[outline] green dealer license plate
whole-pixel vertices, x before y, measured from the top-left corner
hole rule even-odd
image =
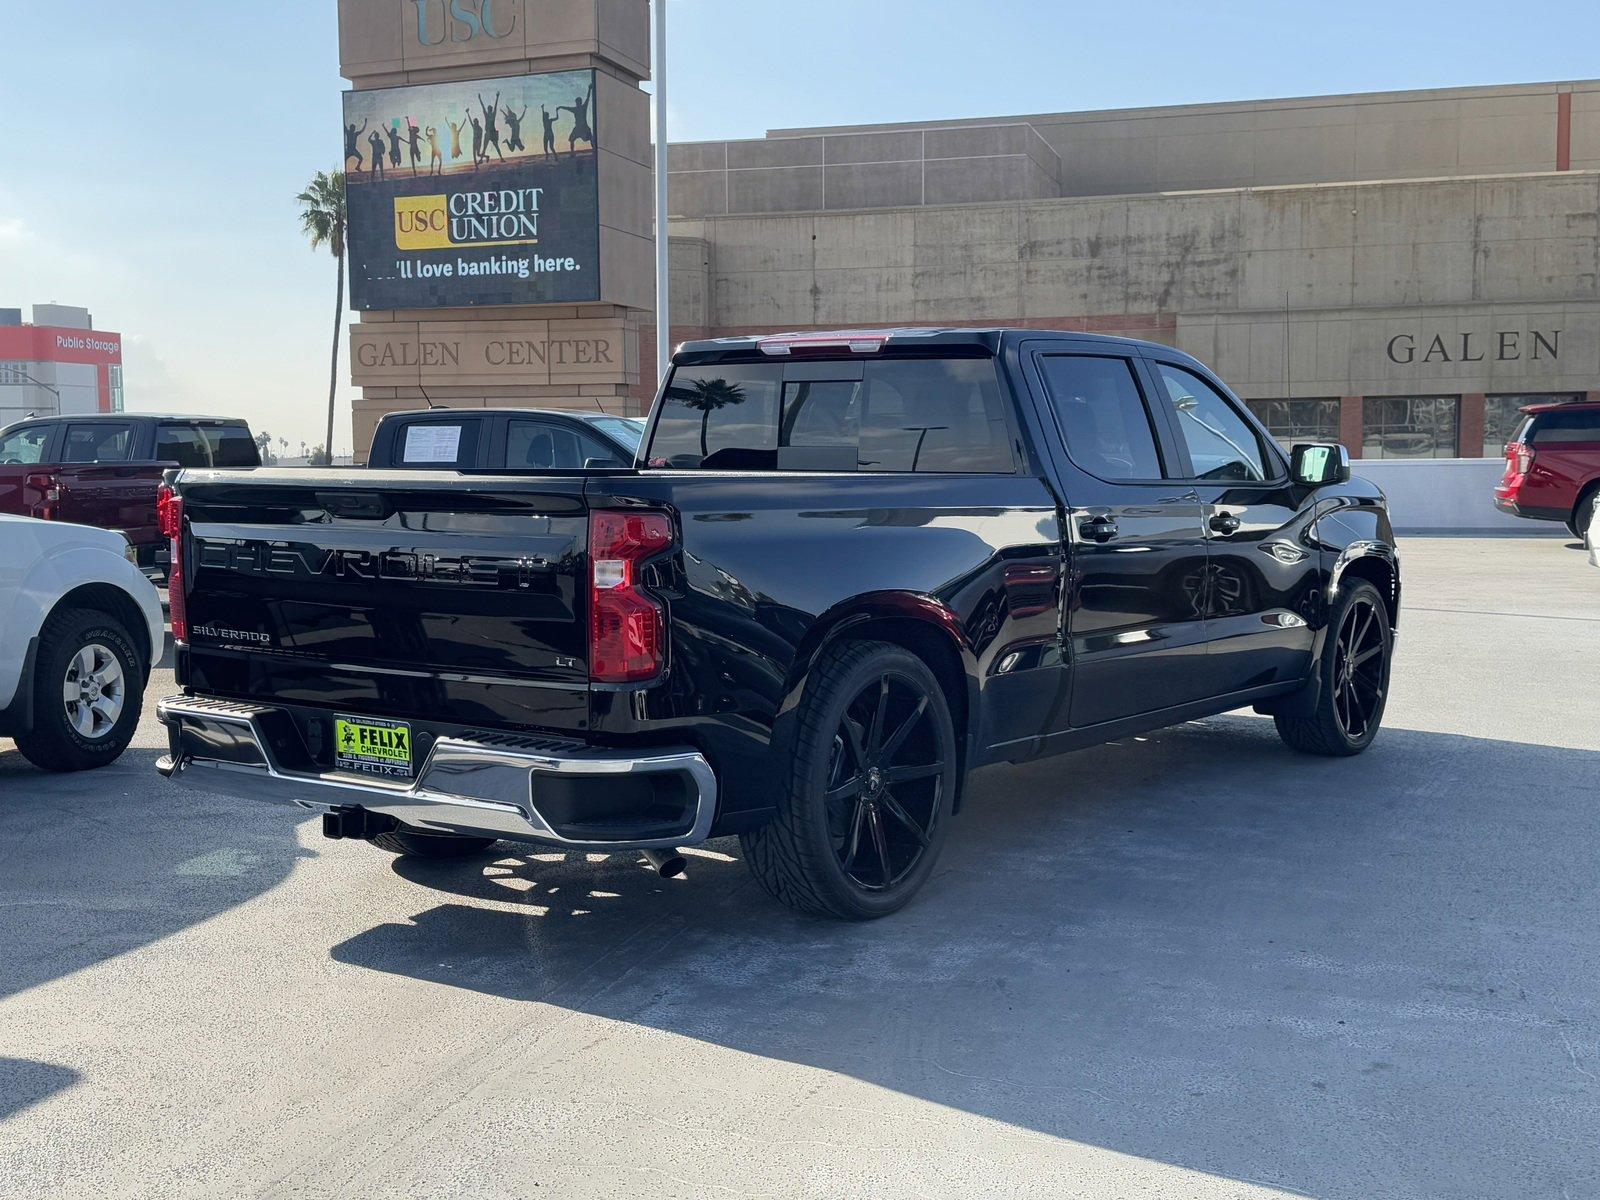
[[[413,772],[411,731],[408,723],[384,719],[347,716],[337,716],[335,720],[335,767],[340,770],[389,778],[410,778]]]

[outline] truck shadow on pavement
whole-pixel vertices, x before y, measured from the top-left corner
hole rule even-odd
[[[114,764],[92,772],[52,774],[35,770],[15,751],[0,752],[0,914],[0,999],[155,942],[230,909],[271,889],[287,877],[298,855],[285,851],[284,821],[265,806],[242,807],[231,797],[150,785],[159,749],[131,748]],[[5,1083],[0,1080],[0,1110],[4,1107]]]
[[[1296,757],[1281,747],[1268,721],[1231,715],[1030,765],[980,773],[928,890],[902,914],[867,926],[803,919],[775,905],[746,877],[735,842],[712,843],[683,880],[662,880],[631,859],[499,850],[489,864],[394,864],[404,877],[449,899],[404,922],[370,928],[331,950],[336,962],[579,1012],[846,1076],[1024,1129],[1223,1176],[1320,1195],[1549,1194],[1594,1172],[1600,1117],[1600,893],[1595,882],[1600,754],[1390,728],[1364,757],[1341,761]],[[506,1046],[506,1072],[521,1087],[546,1068],[536,1044]]]
[[[0,1121],[71,1086],[80,1079],[79,1073],[70,1068],[54,1064],[0,1056]]]

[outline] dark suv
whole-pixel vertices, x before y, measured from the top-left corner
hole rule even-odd
[[[1494,491],[1495,506],[1505,513],[1524,518],[1564,522],[1575,536],[1583,537],[1593,512],[1595,495],[1600,489],[1600,401],[1533,404],[1519,410],[1525,415],[1506,447],[1505,473]]]

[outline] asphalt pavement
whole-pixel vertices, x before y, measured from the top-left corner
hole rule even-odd
[[[1040,763],[982,771],[925,895],[898,916],[863,926],[804,919],[775,906],[748,879],[731,840],[691,852],[688,877],[664,882],[635,860],[515,849],[466,865],[416,865],[359,843],[325,841],[307,814],[166,787],[152,769],[163,740],[150,712],[172,676],[158,670],[136,744],[113,768],[64,778],[37,773],[0,740],[0,1196],[932,1197],[1590,1197],[1600,1191],[1600,572],[1561,539],[1405,539],[1406,593],[1386,727],[1366,756],[1333,762],[1290,754],[1264,719],[1236,713]]]

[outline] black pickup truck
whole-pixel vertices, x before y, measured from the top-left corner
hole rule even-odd
[[[500,838],[587,850],[643,852],[665,872],[682,866],[673,848],[738,833],[751,870],[770,894],[799,909],[852,918],[878,917],[903,905],[929,877],[975,767],[1048,755],[1247,705],[1271,714],[1289,747],[1328,756],[1362,752],[1382,717],[1401,585],[1384,497],[1355,478],[1340,446],[1297,445],[1288,460],[1230,391],[1197,361],[1165,345],[1037,331],[901,330],[725,339],[684,344],[656,401],[637,467],[511,475],[503,471],[181,472],[163,514],[175,544],[172,613],[180,694],[159,705],[171,742],[162,773],[216,791],[295,803],[324,814],[324,832],[427,858],[478,853]]]

